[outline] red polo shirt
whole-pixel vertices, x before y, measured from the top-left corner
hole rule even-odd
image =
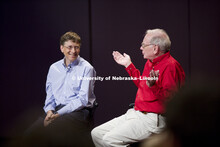
[[[142,76],[141,77],[140,72],[133,64],[133,63],[129,65],[126,69],[130,76],[137,79],[132,81],[137,85],[138,89],[135,102],[135,110],[150,112],[161,114],[165,112],[164,107],[165,101],[170,97],[172,93],[176,91],[184,83],[185,79],[185,74],[183,69],[179,63],[170,55],[170,51],[154,59],[152,62],[149,60],[146,62]],[[152,69],[155,71],[159,70],[159,77],[155,84],[150,88],[147,86],[145,77],[149,77],[149,74]]]

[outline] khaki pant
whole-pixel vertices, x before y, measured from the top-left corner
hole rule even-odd
[[[129,146],[129,144],[143,140],[147,138],[153,133],[158,133],[162,131],[162,130],[165,126],[165,119],[163,116],[153,113],[149,113],[145,114],[139,111],[137,111],[133,109],[129,109],[125,114],[119,117],[113,119],[93,129],[91,133],[93,141],[96,147],[124,147]]]

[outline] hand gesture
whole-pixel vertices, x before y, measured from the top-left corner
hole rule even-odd
[[[113,55],[114,60],[119,64],[124,66],[127,67],[131,64],[131,61],[130,56],[125,53],[123,55],[117,51],[113,51],[112,55]]]
[[[146,83],[150,89],[156,82],[156,78],[160,77],[159,76],[159,70],[155,71],[152,69],[150,72],[149,77],[151,78],[155,78],[153,80],[149,79],[147,79]]]

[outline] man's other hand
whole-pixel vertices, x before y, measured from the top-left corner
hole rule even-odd
[[[149,75],[151,79],[152,78],[155,78],[155,79],[151,80],[147,80],[146,83],[150,89],[156,82],[156,78],[157,78],[159,77],[159,70],[156,71],[152,70],[151,70]]]
[[[51,117],[51,119],[52,121],[56,119],[60,116],[57,112],[55,115],[54,113]]]
[[[50,124],[52,120],[51,117],[53,114],[52,110],[49,110],[47,113],[47,114],[44,120],[44,125],[45,127],[49,125]]]

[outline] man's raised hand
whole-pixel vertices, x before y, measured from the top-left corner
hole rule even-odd
[[[127,68],[132,62],[131,61],[130,56],[125,53],[123,55],[117,51],[113,51],[112,55],[113,55],[114,60],[119,64],[125,66]]]

